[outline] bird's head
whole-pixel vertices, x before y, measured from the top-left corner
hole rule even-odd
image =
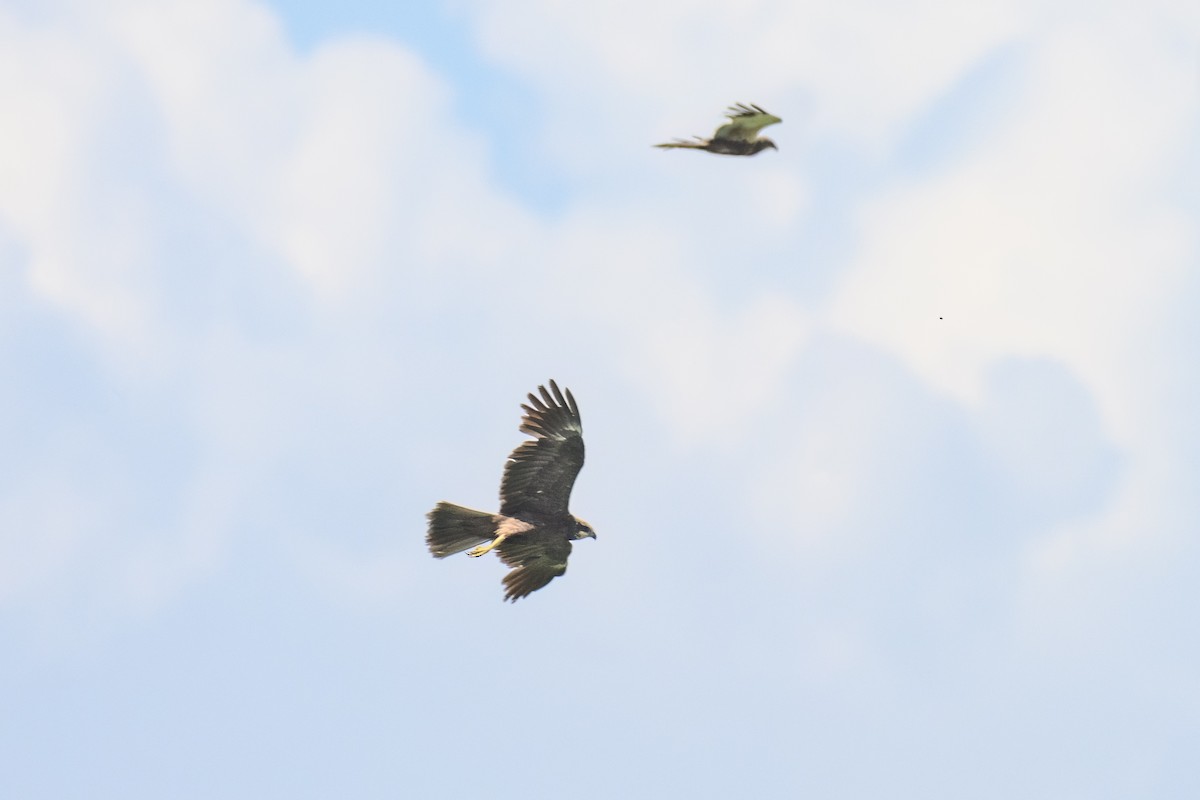
[[[779,150],[778,148],[772,140],[768,138],[759,138],[755,143],[755,151],[756,153],[768,148]]]
[[[576,517],[575,522],[576,527],[573,539],[577,540],[585,538],[596,538],[595,532],[589,523]]]

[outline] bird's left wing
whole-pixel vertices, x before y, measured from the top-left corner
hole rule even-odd
[[[501,515],[512,516],[525,512],[553,515],[567,514],[569,498],[575,480],[584,462],[584,447],[579,409],[569,390],[562,392],[552,379],[549,391],[543,386],[538,387],[540,396],[530,393],[528,405],[521,405],[525,412],[519,430],[536,437],[515,448],[505,466],[501,486]]]
[[[543,540],[535,535],[514,537],[503,541],[498,547],[499,555],[504,563],[514,568],[502,579],[506,592],[504,600],[513,602],[543,587],[556,577],[563,575],[566,571],[567,560],[572,548],[570,541],[559,537]]]
[[[782,122],[781,118],[773,115],[756,105],[739,104],[729,107],[727,114],[730,122],[720,127],[714,135],[713,139],[721,139],[747,141],[752,141],[757,138],[759,131],[767,126]]]

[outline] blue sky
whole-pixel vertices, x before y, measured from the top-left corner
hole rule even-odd
[[[1197,235],[1198,15],[1184,3],[915,4],[626,0],[584,7],[544,0],[408,4],[64,2],[0,4],[0,627],[0,795],[7,797],[621,797],[1184,798],[1200,792],[1192,745],[1200,731],[1200,639],[1196,632],[1200,464]],[[573,390],[582,409],[589,454],[571,505],[600,536],[577,545],[567,576],[516,605],[503,604],[498,561],[429,558],[422,516],[438,499],[491,508],[525,393],[552,377]],[[711,131],[733,101],[759,103],[785,120],[769,133],[781,148],[747,160],[651,149],[650,143]]]

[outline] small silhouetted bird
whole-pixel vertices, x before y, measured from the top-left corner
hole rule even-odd
[[[573,484],[584,462],[584,447],[579,409],[569,389],[562,392],[552,379],[549,392],[543,385],[538,387],[540,396],[529,393],[529,405],[525,405],[520,430],[534,437],[515,448],[505,465],[501,484],[499,513],[493,514],[440,501],[427,516],[429,522],[426,542],[431,553],[438,559],[464,551],[475,558],[495,549],[504,563],[513,568],[504,578],[505,600],[515,601],[545,586],[555,577],[564,575],[573,540],[596,537],[590,525],[568,513],[568,503]]]
[[[767,126],[782,122],[781,118],[770,114],[757,105],[739,104],[728,108],[727,116],[730,121],[717,129],[712,138],[693,137],[693,140],[676,139],[672,142],[654,145],[659,148],[673,148],[696,149],[719,154],[751,156],[767,148],[778,149],[774,142],[767,138],[758,136],[759,132]]]

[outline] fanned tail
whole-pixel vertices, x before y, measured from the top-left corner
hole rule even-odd
[[[439,559],[462,552],[493,539],[496,534],[496,519],[494,515],[445,502],[440,502],[427,515],[429,522],[426,542],[432,555]]]

